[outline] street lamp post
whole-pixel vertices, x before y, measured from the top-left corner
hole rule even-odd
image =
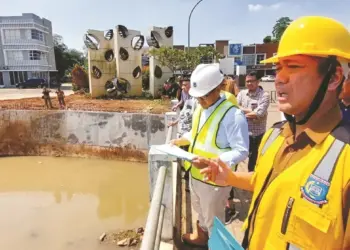
[[[199,0],[192,9],[189,16],[188,23],[188,52],[190,49],[190,23],[192,14],[194,10],[203,0]]]

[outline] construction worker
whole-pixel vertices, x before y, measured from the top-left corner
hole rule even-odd
[[[47,109],[51,109],[53,108],[52,105],[50,94],[51,90],[46,88],[47,87],[43,87],[42,95],[43,93],[42,100],[43,98],[45,102],[45,106]]]
[[[275,124],[265,135],[260,146],[258,160],[254,173],[239,173],[231,171],[224,162],[201,158],[195,160],[194,164],[210,165],[201,170],[206,180],[223,185],[229,184],[238,188],[254,191],[248,217],[244,225],[245,234],[242,246],[248,250],[263,249],[350,249],[350,169],[350,126],[342,120],[338,98],[344,79],[348,77],[348,63],[350,59],[350,34],[346,27],[333,19],[317,16],[306,16],[293,21],[285,31],[279,44],[277,55],[261,63],[276,63],[276,78],[275,83],[280,111],[284,112],[287,121]]]
[[[233,168],[240,162],[246,159],[248,155],[249,141],[247,121],[243,113],[230,100],[226,99],[226,94],[221,92],[221,84],[225,78],[219,68],[219,64],[199,64],[191,75],[191,87],[189,91],[190,95],[197,99],[199,104],[193,114],[191,131],[186,133],[180,138],[172,141],[171,143],[180,146],[184,146],[189,145],[189,151],[197,155],[210,158],[220,159]],[[199,216],[197,224],[197,228],[193,233],[189,233],[182,236],[182,240],[188,244],[197,247],[203,247],[207,245],[208,240],[215,216],[218,217],[221,221],[225,221],[225,205],[232,187],[225,185],[216,185],[215,183],[202,181],[203,175],[199,173],[201,165],[193,165],[189,162],[185,162],[184,167],[191,173],[190,184],[191,198],[192,206]]]

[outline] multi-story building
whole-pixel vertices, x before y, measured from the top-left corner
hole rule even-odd
[[[214,44],[209,44],[215,47],[217,51],[226,57],[234,57],[235,61],[238,64],[244,65],[247,67],[247,71],[255,70],[258,72],[258,76],[261,77],[265,75],[274,75],[275,70],[275,66],[272,64],[263,64],[259,62],[265,59],[271,57],[277,53],[278,43],[258,44],[247,45],[243,45],[238,43],[234,44],[230,44],[229,40],[216,40]],[[180,45],[175,45],[174,48],[184,50],[186,46]]]
[[[223,45],[224,47],[223,51],[225,56],[230,57],[234,57],[236,62],[247,67],[247,71],[256,70],[258,73],[258,77],[261,77],[265,75],[274,75],[275,70],[275,66],[272,64],[265,64],[259,63],[265,59],[274,56],[277,52],[278,47],[278,43],[254,44],[249,45],[235,44],[230,44],[227,40],[227,44]],[[230,46],[238,46],[241,50],[236,50],[237,54],[232,55],[230,52]]]
[[[56,72],[56,67],[54,49],[52,30],[52,25],[50,21],[44,18],[40,18],[34,14],[29,14],[25,13],[20,16],[6,16],[0,17],[0,85],[13,86],[17,83],[22,82],[31,78],[43,78],[49,81],[53,72]]]

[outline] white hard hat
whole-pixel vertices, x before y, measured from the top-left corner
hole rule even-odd
[[[198,65],[192,73],[191,78],[191,87],[189,91],[189,94],[194,97],[202,97],[209,93],[212,90],[221,84],[224,78],[223,74],[220,69],[218,63],[213,63],[215,64],[202,64]]]

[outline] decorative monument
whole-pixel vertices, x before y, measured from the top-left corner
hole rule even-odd
[[[89,76],[89,81],[90,93],[92,97],[97,97],[102,96],[106,94],[106,90],[105,86],[107,82],[116,77],[116,62],[114,56],[113,29],[106,32],[95,30],[88,30],[84,37],[84,42],[88,49],[88,62],[89,68],[88,72]]]
[[[158,97],[158,90],[162,88],[163,83],[173,75],[172,71],[167,67],[161,67],[156,59],[152,56],[149,61],[150,79],[150,92],[154,97]],[[159,49],[161,47],[173,47],[173,27],[171,26],[166,28],[156,27],[152,27],[150,33],[150,37],[147,38],[147,42],[149,46],[155,49]]]
[[[88,30],[84,37],[84,42],[88,50],[88,60],[90,93],[92,97],[97,97],[105,95],[112,97],[129,96],[142,96],[142,49],[145,43],[145,38],[140,31],[130,30],[126,27],[122,25],[117,25],[113,31],[113,28],[104,32],[96,30]],[[172,74],[171,70],[166,67],[160,67],[156,59],[152,57],[150,59],[150,87],[149,91],[154,97],[158,97],[158,90],[161,89],[162,85]],[[173,26],[164,28],[158,27],[152,27],[147,42],[151,49],[157,49],[164,46],[169,47],[173,47]]]

